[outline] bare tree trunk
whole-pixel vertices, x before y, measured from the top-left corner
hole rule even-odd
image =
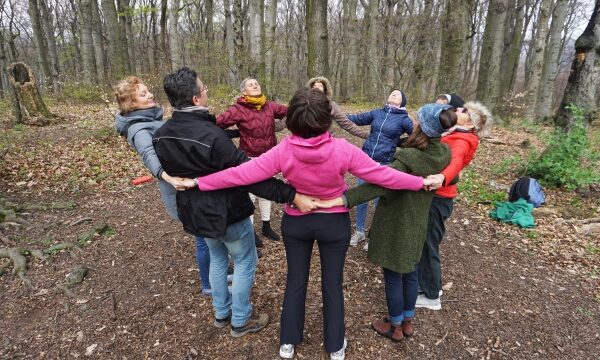
[[[48,61],[48,52],[41,23],[41,20],[37,0],[29,0],[29,12],[33,33],[34,42],[37,49],[39,61],[41,65],[43,72],[43,77],[47,82],[48,86],[52,87],[53,85],[49,62]]]
[[[377,98],[381,91],[379,91],[381,83],[379,71],[380,67],[380,60],[377,52],[378,46],[377,42],[378,34],[377,18],[379,11],[379,0],[369,0],[368,15],[368,21],[367,46],[366,61],[368,64],[368,90],[370,97]]]
[[[342,27],[342,61],[340,66],[342,74],[340,77],[339,86],[340,91],[339,95],[343,100],[354,95],[354,90],[349,85],[349,79],[356,79],[357,67],[357,59],[356,50],[357,36],[355,31],[351,31],[351,29],[356,29],[357,24],[356,17],[357,0],[343,0]]]
[[[93,39],[92,32],[92,0],[80,0],[81,23],[81,45],[83,65],[83,81],[88,84],[93,84],[97,82]]]
[[[467,51],[469,30],[468,26],[470,21],[468,17],[468,8],[466,0],[447,0],[446,5],[445,12],[443,16],[443,26],[444,30],[442,35],[441,54],[441,60],[437,84],[436,93],[457,92],[461,92],[461,78],[460,71],[464,68],[463,63],[464,59],[463,55]]]
[[[262,49],[262,45],[261,30],[263,26],[263,20],[264,18],[261,5],[262,1],[258,0],[249,0],[249,42],[250,62],[248,65],[248,70],[251,76],[255,76],[262,80],[262,73],[261,68],[263,68],[264,60]]]
[[[236,69],[237,67],[239,79],[241,79],[247,76],[244,65],[244,60],[246,57],[244,45],[243,26],[243,19],[244,17],[242,4],[242,0],[234,0],[234,12],[235,20],[233,25],[234,29],[235,37],[234,41],[235,49]]]
[[[179,14],[180,0],[173,0],[170,11],[169,26],[169,36],[171,59],[171,68],[174,72],[179,67],[183,66],[183,59],[182,54],[179,43],[177,26],[179,19]]]
[[[482,48],[481,59],[479,65],[479,74],[477,92],[477,98],[487,105],[492,112],[497,104],[499,99],[500,85],[500,72],[501,58],[504,42],[504,27],[506,19],[507,4],[507,0],[491,0],[489,6]]]
[[[584,108],[587,112],[586,126],[590,120],[596,107],[596,86],[600,72],[599,64],[600,60],[600,0],[596,0],[593,12],[587,27],[577,40],[575,44],[576,53],[573,62],[567,86],[560,106],[555,119],[555,124],[569,131],[573,126],[574,119],[571,113],[566,107],[571,104]]]
[[[96,59],[96,67],[98,79],[102,82],[104,82],[107,80],[106,69],[106,52],[104,48],[103,34],[102,27],[102,22],[100,16],[99,8],[97,0],[91,0],[92,4],[92,22],[93,36],[94,52]]]
[[[307,49],[307,76],[310,78],[318,75],[325,76],[329,76],[328,42],[327,19],[327,0],[308,0],[306,3],[306,27]]]
[[[267,83],[272,83],[275,78],[274,50],[275,42],[275,34],[277,15],[277,0],[267,0],[265,3],[265,16],[264,20],[265,26],[265,37],[264,41],[265,47],[265,70]]]
[[[568,0],[557,0],[552,16],[552,21],[550,29],[550,40],[546,48],[545,61],[543,75],[538,95],[536,115],[540,121],[552,114],[552,107],[556,76],[558,72],[559,59],[560,53],[559,53],[561,38],[561,33],[564,26],[567,10]]]
[[[46,3],[47,0],[40,0],[39,5],[42,14],[41,18],[44,29],[47,35],[48,47],[50,58],[50,69],[53,85],[54,83],[53,90],[54,94],[58,94],[60,91],[60,83],[59,79],[60,69],[60,65],[56,43],[56,39],[54,35],[54,26],[52,13]]]
[[[108,39],[111,51],[108,58],[110,59],[109,64],[112,64],[111,73],[113,79],[122,76],[127,72],[126,70],[123,53],[123,48],[121,42],[121,38],[118,33],[119,30],[117,14],[114,0],[101,0],[103,13],[106,21],[106,28],[108,36]]]
[[[128,14],[130,10],[129,4],[129,0],[117,0],[118,20],[119,33],[122,50],[123,58],[123,63],[127,73],[132,73],[131,61],[129,51],[128,36],[130,36],[127,32],[127,20]]]
[[[513,88],[523,41],[523,32],[522,32],[524,20],[524,4],[525,0],[517,0],[516,7],[514,11],[514,22],[510,23],[507,23],[507,27],[514,24],[514,28],[512,32],[512,37],[506,58],[504,70],[501,74],[502,75],[500,94],[510,94]]]
[[[235,36],[233,28],[231,5],[229,0],[223,0],[224,7],[225,23],[225,39],[227,54],[227,65],[229,70],[228,75],[229,85],[234,86],[238,84],[241,80],[239,77],[239,71],[236,66],[235,61]]]
[[[5,47],[5,43],[4,32],[0,29],[0,89],[0,98],[4,99],[11,96],[9,89],[9,84],[7,75],[6,71],[8,64],[8,57],[7,52]],[[2,19],[0,14],[0,16],[0,22]]]
[[[548,24],[550,12],[551,0],[542,0],[540,6],[539,15],[537,23],[538,28],[536,35],[534,46],[534,54],[530,79],[527,83],[527,105],[528,103],[526,114],[531,120],[536,118],[537,101],[544,63],[544,57],[546,42],[546,37],[548,29]]]
[[[125,19],[127,46],[127,52],[129,59],[129,66],[130,72],[140,73],[139,64],[136,55],[135,37],[133,29],[133,14],[135,6],[135,0],[127,0],[125,3]]]

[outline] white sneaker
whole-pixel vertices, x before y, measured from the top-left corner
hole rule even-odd
[[[363,250],[366,251],[368,251],[369,246],[369,242],[366,242],[364,246],[363,245]]]
[[[361,241],[365,240],[365,233],[362,231],[355,231],[350,240],[350,244],[351,246],[355,246]]]
[[[338,351],[330,353],[330,359],[333,360],[345,360],[345,350],[347,346],[347,340],[345,337],[342,349]]]
[[[290,344],[284,344],[282,345],[281,345],[279,354],[281,358],[290,359],[292,359],[294,356],[294,345]]]
[[[439,297],[436,299],[429,299],[425,296],[423,295],[419,295],[417,299],[415,307],[420,308],[426,308],[432,310],[441,310],[441,301]]]

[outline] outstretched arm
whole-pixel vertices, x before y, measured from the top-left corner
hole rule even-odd
[[[331,102],[332,111],[331,114],[333,119],[340,127],[353,135],[360,137],[364,139],[368,138],[369,134],[368,130],[363,129],[348,119],[342,111],[335,102]]]

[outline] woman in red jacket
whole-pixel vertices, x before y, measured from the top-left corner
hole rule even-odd
[[[252,158],[257,157],[274,147],[277,143],[275,132],[275,119],[285,118],[287,114],[287,106],[268,100],[262,92],[261,86],[255,78],[247,78],[242,81],[240,88],[242,94],[234,105],[217,117],[217,125],[224,128],[236,125],[240,132],[240,143],[239,148]],[[271,201],[264,199],[258,198],[262,221],[262,234],[273,240],[280,240],[279,235],[272,230],[270,223]],[[257,238],[257,246],[261,246],[262,242]],[[251,194],[251,199],[254,203],[255,196]]]
[[[450,217],[453,209],[453,200],[457,194],[457,186],[452,182],[459,174],[473,159],[479,143],[479,138],[488,137],[493,121],[492,115],[488,109],[479,102],[471,101],[456,109],[457,118],[457,125],[451,129],[442,138],[441,142],[447,144],[451,151],[451,162],[441,173],[430,177],[436,179],[436,186],[441,186],[437,191],[432,201],[429,213],[427,236],[422,253],[418,269],[419,281],[419,286],[424,293],[417,298],[416,307],[427,308],[433,310],[441,310],[440,294],[442,286],[440,257],[439,246],[445,234],[444,222]]]

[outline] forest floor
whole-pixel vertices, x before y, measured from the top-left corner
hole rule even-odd
[[[73,115],[68,119],[42,128],[8,127],[8,123],[0,123],[0,197],[13,204],[22,223],[12,222],[3,230],[0,246],[43,250],[61,242],[80,243],[80,247],[52,252],[46,261],[28,257],[27,275],[34,288],[26,287],[19,277],[10,274],[11,264],[0,258],[0,267],[9,266],[0,278],[0,359],[65,359],[83,357],[116,359],[278,359],[279,323],[286,269],[283,242],[267,241],[259,262],[252,301],[256,310],[270,314],[271,322],[263,331],[234,340],[227,329],[213,329],[211,299],[200,294],[198,273],[194,257],[194,241],[163,210],[156,182],[133,187],[130,180],[148,174],[135,152],[113,130],[113,117],[104,105],[54,104],[50,110]],[[395,344],[371,331],[370,322],[386,313],[381,270],[369,262],[361,246],[349,248],[344,279],[348,359],[405,359],[425,358],[454,359],[600,359],[600,236],[587,234],[582,220],[600,216],[600,202],[597,186],[576,193],[547,188],[547,203],[536,217],[536,228],[526,230],[493,221],[488,215],[494,201],[506,199],[506,189],[519,175],[514,171],[530,149],[543,149],[543,135],[550,129],[514,124],[493,131],[498,143],[482,142],[475,160],[461,182],[462,194],[447,225],[448,231],[442,247],[445,286],[441,311],[417,310],[414,337]],[[315,246],[307,300],[304,342],[296,348],[298,359],[328,359],[323,346],[319,263]],[[82,282],[64,291],[65,277],[82,263],[90,269]],[[109,229],[84,242],[80,236],[98,223],[108,223]],[[282,206],[273,207],[273,224],[278,232]],[[334,132],[358,145],[362,141],[336,128]]]

